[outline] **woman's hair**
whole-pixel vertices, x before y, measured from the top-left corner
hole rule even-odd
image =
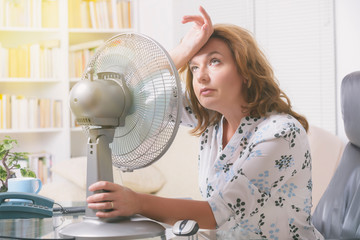
[[[272,68],[263,52],[261,51],[252,35],[246,30],[238,26],[229,24],[215,24],[214,31],[210,38],[215,38],[223,40],[228,46],[236,63],[238,71],[245,81],[247,87],[245,99],[248,105],[242,107],[248,112],[251,117],[264,117],[268,112],[274,111],[291,115],[298,120],[307,132],[308,128],[308,123],[305,117],[293,111],[291,106],[291,102],[284,92],[280,89],[277,81],[275,78]],[[201,135],[206,129],[210,125],[217,123],[221,119],[221,114],[214,111],[210,111],[202,106],[197,99],[192,85],[193,77],[188,64],[180,69],[180,73],[185,74],[186,80],[186,94],[190,100],[190,106],[198,121],[197,127],[192,130],[193,135]]]

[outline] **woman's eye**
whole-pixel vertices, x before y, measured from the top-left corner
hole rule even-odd
[[[215,65],[220,63],[220,60],[216,59],[213,59],[210,61],[211,65]]]
[[[198,68],[197,66],[191,66],[190,68],[191,72],[195,72]]]

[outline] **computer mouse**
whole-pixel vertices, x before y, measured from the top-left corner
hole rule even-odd
[[[193,220],[178,220],[174,225],[172,229],[173,233],[177,236],[190,236],[196,234],[199,228],[199,226],[197,222]]]

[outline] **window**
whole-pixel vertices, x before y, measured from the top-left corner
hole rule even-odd
[[[306,116],[310,124],[321,127],[336,134],[336,90],[335,57],[334,22],[334,2],[327,0],[296,0],[292,1],[284,0],[240,0],[225,1],[203,0],[199,2],[206,8],[215,23],[225,22],[239,25],[253,32],[259,44],[267,56],[274,69],[275,74],[280,84],[281,89],[287,94],[291,101],[295,111]]]

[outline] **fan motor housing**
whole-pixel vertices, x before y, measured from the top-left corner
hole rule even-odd
[[[126,99],[127,92],[125,93],[126,89],[113,79],[99,79],[93,80],[86,79],[77,83],[72,89],[70,93],[70,107],[76,118],[79,125],[113,126],[115,127],[120,125],[122,116],[125,115],[126,109],[129,105],[129,99]]]

